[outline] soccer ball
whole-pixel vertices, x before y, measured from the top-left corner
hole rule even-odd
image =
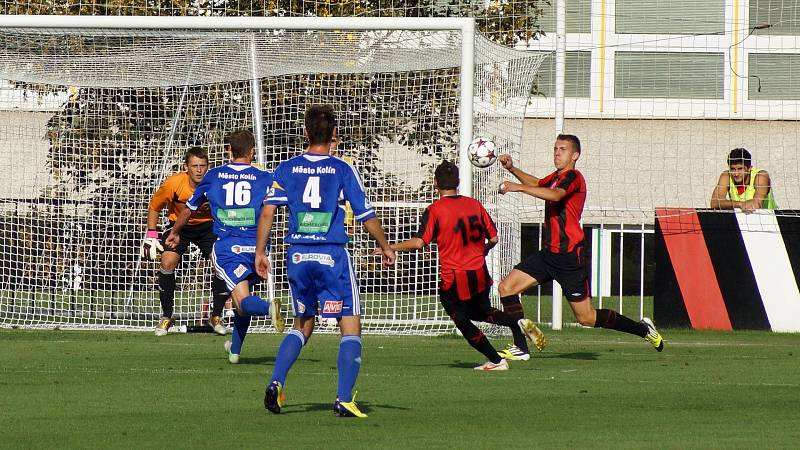
[[[468,148],[470,162],[475,166],[481,168],[485,168],[491,166],[497,160],[497,156],[495,152],[496,148],[494,142],[485,138],[479,137],[472,141]]]

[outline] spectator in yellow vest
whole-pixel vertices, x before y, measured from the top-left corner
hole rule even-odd
[[[741,208],[743,212],[748,213],[760,208],[769,209],[777,209],[771,188],[771,181],[769,175],[766,171],[752,166],[752,158],[750,152],[743,148],[734,148],[728,156],[728,169],[720,174],[718,182],[712,193],[710,204],[711,208],[718,209],[724,209]]]

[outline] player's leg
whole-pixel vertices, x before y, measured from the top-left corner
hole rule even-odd
[[[210,316],[207,324],[219,335],[224,335],[228,332],[222,322],[222,313],[230,294],[225,282],[221,278],[217,276],[215,272],[212,276],[211,290],[212,294],[212,307]],[[191,241],[197,245],[206,259],[210,259],[214,244],[216,240],[216,236],[213,232],[213,227],[211,223],[204,225],[198,226],[193,235]]]
[[[212,276],[212,310],[207,324],[213,329],[216,334],[225,336],[227,334],[227,330],[224,325],[222,319],[222,315],[224,307],[230,295],[225,282],[214,273]]]
[[[298,358],[301,351],[312,335],[314,328],[314,309],[305,310],[313,314],[308,316],[300,315],[295,316],[292,329],[283,339],[277,352],[272,375],[265,392],[264,405],[267,410],[276,414],[280,413],[282,407],[285,401],[285,395],[283,391],[288,373],[292,366]]]
[[[317,307],[319,295],[317,288],[317,280],[324,277],[320,264],[312,261],[302,261],[302,257],[296,259],[300,262],[295,262],[294,255],[302,252],[306,249],[302,246],[290,246],[287,251],[287,276],[292,297],[295,318],[292,329],[283,339],[277,352],[273,372],[265,392],[264,405],[267,410],[276,414],[280,413],[285,397],[283,391],[288,373],[311,336],[314,329],[314,319],[318,312]]]
[[[245,313],[240,305],[244,299],[250,297],[250,285],[248,280],[241,280],[231,291],[231,297],[235,306],[236,312],[233,318],[233,331],[231,337],[230,344],[226,344],[226,349],[229,355],[229,361],[234,364],[238,363],[239,357],[246,336],[251,322],[252,315]]]
[[[182,256],[178,253],[173,251],[165,250],[161,256],[161,262],[158,274],[158,283],[159,297],[162,313],[161,318],[155,330],[155,336],[165,336],[169,329],[174,323],[174,299],[176,283],[175,270]]]
[[[517,319],[519,325],[518,329],[512,327],[514,345],[506,349],[513,354],[528,355],[529,351],[526,338],[533,341],[538,351],[543,351],[546,342],[543,334],[531,320],[525,318],[520,298],[520,294],[525,290],[552,279],[548,271],[541,252],[536,252],[518,264],[498,285],[498,290],[503,310]]]
[[[659,351],[663,350],[663,340],[651,323],[634,321],[612,309],[595,309],[591,302],[588,274],[588,269],[585,258],[582,254],[582,249],[578,247],[576,251],[567,254],[553,255],[552,264],[557,270],[556,280],[561,284],[564,292],[577,321],[583,326],[612,329],[618,331],[635,335],[646,339]]]
[[[349,253],[343,248],[339,247],[329,250],[335,262],[335,266],[326,272],[330,273],[335,282],[330,285],[333,289],[329,288],[332,294],[341,301],[326,301],[321,304],[322,317],[329,318],[333,317],[338,319],[341,334],[341,338],[337,360],[338,376],[337,395],[334,405],[334,412],[343,417],[355,417],[364,418],[368,416],[361,412],[355,401],[355,395],[354,388],[359,374],[362,361],[361,316],[360,296],[354,271]]]
[[[491,306],[490,298],[489,297],[490,291],[488,289],[473,298],[468,304],[469,318],[472,321],[479,321],[508,327],[514,333],[518,333],[523,343],[526,344],[524,336],[516,318],[512,315]],[[523,351],[515,345],[508,345],[505,349],[498,351],[499,356],[504,359],[511,360],[522,360],[526,361],[530,359],[530,355],[527,350]]]
[[[647,340],[659,352],[663,350],[663,338],[649,319],[646,318],[639,322],[637,322],[623,315],[612,309],[595,309],[590,301],[590,296],[578,301],[570,301],[569,303],[578,322],[585,326],[610,329],[639,336]]]
[[[474,325],[470,319],[470,311],[469,304],[470,300],[464,301],[460,300],[456,294],[456,289],[454,287],[447,291],[440,291],[440,302],[447,313],[461,334],[474,349],[482,354],[487,358],[488,362],[474,368],[480,370],[503,370],[508,368],[507,364],[488,340],[483,332]]]

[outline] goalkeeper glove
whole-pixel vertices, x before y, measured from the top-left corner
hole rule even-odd
[[[157,230],[148,230],[145,237],[142,247],[142,257],[154,261],[158,260],[158,254],[163,251],[163,247],[159,239],[159,234]]]

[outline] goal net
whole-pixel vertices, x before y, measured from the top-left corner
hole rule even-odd
[[[433,169],[443,160],[462,161],[462,189],[482,200],[499,227],[502,243],[491,252],[488,262],[496,279],[507,273],[519,258],[518,196],[498,196],[500,168],[474,169],[459,158],[472,135],[493,139],[501,152],[519,157],[524,110],[541,55],[510,50],[476,35],[465,43],[460,25],[465,19],[454,19],[452,29],[430,30],[417,19],[395,19],[379,22],[384,27],[415,29],[357,29],[370,19],[351,19],[333,31],[314,27],[326,19],[253,19],[242,27],[227,30],[236,19],[182,18],[149,18],[145,28],[82,27],[67,17],[51,27],[0,27],[0,270],[0,326],[151,329],[161,315],[155,277],[159,263],[140,259],[139,251],[145,231],[148,201],[165,177],[182,168],[184,151],[197,145],[209,151],[211,167],[224,163],[223,138],[235,129],[253,129],[257,135],[259,159],[267,170],[303,151],[303,112],[314,103],[332,104],[338,113],[341,143],[338,154],[357,166],[391,241],[408,239],[417,228],[423,209],[437,197],[432,185]],[[357,222],[351,224],[349,249],[359,281],[365,332],[436,333],[452,329],[437,300],[437,257],[435,248],[400,256],[395,267],[386,269],[369,253],[375,243]],[[178,266],[175,313],[179,325],[198,325],[208,316],[212,267],[193,245]],[[281,298],[285,315],[292,315],[284,258],[285,217],[280,214],[272,239],[275,282],[258,285],[257,294]],[[271,330],[268,319],[253,321],[253,329]],[[305,20],[304,29],[295,29],[299,20]],[[154,23],[173,29],[156,29]]]

